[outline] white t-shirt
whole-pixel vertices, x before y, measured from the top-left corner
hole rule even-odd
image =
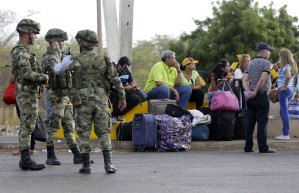
[[[243,78],[244,72],[243,74],[240,68],[238,68],[235,70],[234,77],[236,79],[242,79]]]

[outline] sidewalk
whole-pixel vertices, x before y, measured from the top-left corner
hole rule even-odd
[[[191,147],[191,151],[243,151],[244,140],[235,140],[233,141],[212,141],[192,142]],[[299,138],[293,138],[289,140],[277,140],[270,137],[268,140],[269,147],[277,150],[278,151],[299,151]],[[18,148],[18,136],[0,136],[0,151],[5,152],[9,152]],[[119,151],[133,151],[133,146],[131,141],[112,141],[112,145],[114,150]],[[68,148],[64,140],[56,140],[56,148],[62,151],[66,151]],[[96,151],[100,149],[99,140],[91,140],[93,150]],[[45,144],[41,142],[36,142],[36,150],[41,150],[46,148]],[[255,139],[254,151],[258,152],[257,147],[257,143]]]

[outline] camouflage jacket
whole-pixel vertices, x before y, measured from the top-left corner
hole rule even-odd
[[[42,69],[43,73],[48,74],[49,78],[49,85],[50,89],[54,90],[61,89],[68,89],[72,87],[71,75],[69,71],[65,71],[64,74],[60,75],[56,75],[54,71],[54,66],[59,63],[61,62],[61,50],[58,48],[54,48],[48,47],[46,53],[42,55]]]
[[[69,67],[69,69],[72,73],[73,83],[73,87],[78,89],[87,88],[91,89],[93,87],[100,87],[105,89],[107,96],[111,85],[117,90],[118,94],[120,100],[125,99],[125,92],[117,72],[115,66],[111,63],[109,58],[101,56],[92,51],[83,51],[77,56],[73,58],[73,63]]]
[[[41,85],[44,81],[44,76],[41,72],[41,67],[37,62],[36,58],[34,54],[30,52],[30,50],[29,46],[25,45],[20,42],[18,42],[18,44],[12,49],[11,54],[11,58],[13,70],[13,74],[15,75],[16,79],[17,82],[23,85]]]

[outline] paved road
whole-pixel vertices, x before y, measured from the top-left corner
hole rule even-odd
[[[65,152],[58,152],[58,158],[62,161],[62,166],[49,166],[44,170],[35,172],[31,171],[21,171],[17,165],[19,158],[7,153],[0,153],[0,193],[79,193],[99,192],[112,193],[148,193],[183,192],[224,193],[299,193],[299,152],[279,152],[275,154],[243,153],[244,152],[204,152],[192,151],[188,152],[159,153],[153,152],[138,153],[132,152],[115,152],[113,158],[118,170],[117,174],[108,175],[104,173],[102,155],[99,153],[92,153],[91,157],[97,162],[92,167],[92,175],[82,175],[78,173],[79,165],[72,164],[72,154]],[[40,162],[45,162],[46,153],[39,152],[34,158]]]

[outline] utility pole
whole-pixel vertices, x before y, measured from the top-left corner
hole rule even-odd
[[[132,62],[132,44],[133,24],[133,16],[134,4],[134,0],[120,0],[119,15],[119,19],[120,23],[119,24],[119,44],[120,48],[119,49],[120,53],[120,57],[125,56],[127,56]]]
[[[104,16],[105,24],[106,38],[107,46],[108,56],[113,62],[117,63],[117,62],[119,58],[119,34],[117,16],[116,5],[115,0],[103,0],[103,4]]]
[[[98,43],[98,53],[99,55],[103,55],[103,48],[102,33],[102,21],[101,12],[102,14],[101,7],[101,0],[97,0],[97,27]]]

